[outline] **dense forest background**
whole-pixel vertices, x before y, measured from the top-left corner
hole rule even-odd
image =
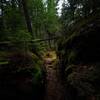
[[[57,55],[57,58],[53,59],[52,60],[55,60],[51,62],[53,66],[57,66],[57,71],[59,70],[59,78],[62,84],[64,92],[63,99],[54,99],[57,100],[100,100],[100,85],[99,87],[100,81],[100,33],[100,0],[42,0],[0,0],[0,99],[2,100],[6,99],[29,100],[51,100],[49,99],[45,99],[47,82],[46,78],[47,74],[46,65],[44,60],[45,56],[49,52],[56,51],[51,55],[53,56]],[[62,7],[59,8],[59,5],[62,1]],[[58,94],[63,94],[60,90]],[[51,92],[55,94],[54,90]],[[61,11],[59,14],[59,9]]]

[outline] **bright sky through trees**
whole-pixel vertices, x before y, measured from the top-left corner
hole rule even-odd
[[[58,3],[58,8],[57,6],[58,10],[58,15],[61,16],[62,5],[64,1],[65,2],[67,3],[69,1],[65,0],[60,0]]]
[[[58,4],[58,11],[59,17],[61,15],[61,11],[63,2],[63,0],[60,0]]]

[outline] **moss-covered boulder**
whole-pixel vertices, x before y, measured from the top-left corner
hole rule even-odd
[[[90,15],[86,18],[84,18],[80,20],[76,21],[77,22],[73,24],[75,25],[70,26],[71,30],[66,33],[70,32],[68,33],[70,34],[61,39],[58,43],[58,49],[60,52],[58,53],[63,55],[61,56],[66,57],[63,59],[66,59],[66,64],[69,63],[89,63],[96,62],[100,61],[100,46],[99,48],[100,42],[100,38],[99,40],[100,34],[99,35],[100,29],[100,12],[95,12],[97,13],[94,13]]]
[[[98,84],[100,83],[100,68],[99,64],[100,60],[100,23],[100,11],[99,11],[90,15],[86,18],[82,18],[81,20],[76,21],[73,25],[69,27],[69,31],[65,33],[68,33],[65,37],[61,38],[58,43],[58,55],[60,59],[60,61],[62,73],[65,79],[65,82],[67,87],[66,91],[68,92],[65,94],[69,94],[71,98],[72,96],[73,95],[79,99],[76,100],[80,100],[84,97],[86,97],[84,100],[88,100],[86,98],[88,97],[91,98],[91,96],[95,98],[96,100],[96,96],[99,97],[96,95],[100,95],[100,89]],[[72,98],[72,100],[76,99],[74,98]],[[81,94],[81,98],[80,96]]]
[[[8,52],[10,53],[5,52],[7,55],[4,54],[4,57],[2,52],[2,58],[5,58],[5,62],[7,59],[8,63],[3,64],[2,62],[0,65],[0,78],[1,82],[0,86],[1,90],[0,88],[0,93],[2,96],[2,98],[13,98],[13,99],[17,98],[19,100],[26,100],[30,99],[31,100],[33,98],[37,100],[38,99],[41,97],[40,90],[41,90],[43,86],[42,73],[42,62],[35,54],[28,51],[29,52],[20,52],[16,51],[18,52]]]

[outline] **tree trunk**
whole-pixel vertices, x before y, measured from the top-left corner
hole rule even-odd
[[[25,18],[28,31],[31,33],[33,32],[32,29],[32,24],[28,10],[28,9],[27,5],[26,0],[22,0],[22,5]]]
[[[49,38],[48,42],[50,50],[51,48],[51,40]],[[48,37],[51,38],[51,35],[48,31]]]

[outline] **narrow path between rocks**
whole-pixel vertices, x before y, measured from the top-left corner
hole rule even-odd
[[[46,89],[45,100],[64,100],[64,85],[62,83],[60,76],[58,64],[58,59],[56,53],[54,51],[50,51],[52,52],[49,52],[45,55],[44,60],[46,72]]]

